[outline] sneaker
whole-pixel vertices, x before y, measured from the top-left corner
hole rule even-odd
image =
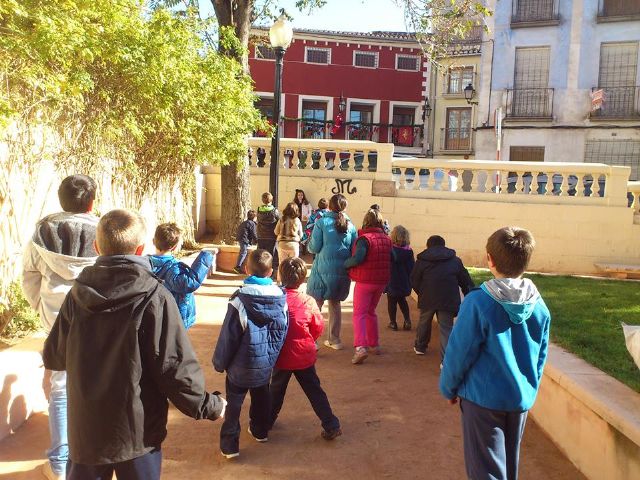
[[[397,323],[393,322],[391,322],[388,324],[388,328],[394,331],[398,331],[398,328]]]
[[[332,343],[328,340],[325,340],[324,343],[325,346],[331,348],[335,350],[342,350],[344,349],[344,345],[341,342],[337,343]]]
[[[368,347],[368,352],[374,355],[381,355],[382,353],[380,346],[376,346],[374,347]]]
[[[243,275],[245,273],[242,269],[238,267],[234,267],[234,272],[240,275]]]
[[[64,474],[57,474],[52,470],[51,465],[49,461],[47,461],[42,467],[42,472],[43,476],[49,480],[64,480],[65,476]]]
[[[239,452],[231,453],[228,454],[221,451],[221,454],[227,459],[231,459],[239,457]]]
[[[412,327],[412,325],[410,321],[409,322],[405,321],[403,325],[403,330],[406,331],[410,331]]]
[[[364,361],[368,356],[368,355],[367,351],[365,347],[357,347],[351,361],[353,365],[358,365],[363,363]]]
[[[441,362],[440,364],[440,370],[444,369],[443,368],[443,364]]]
[[[329,441],[333,440],[338,437],[342,435],[342,432],[340,428],[335,428],[337,429],[323,430],[321,433],[321,437],[326,440]]]
[[[253,434],[250,427],[248,429],[248,433],[258,442],[263,443],[268,441],[268,437],[267,436],[260,438]]]
[[[416,355],[425,355],[426,353],[426,349],[424,350],[419,349],[414,346],[414,348],[413,349]]]

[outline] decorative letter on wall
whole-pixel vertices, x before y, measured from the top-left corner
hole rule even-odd
[[[355,187],[351,188],[351,183],[352,179],[335,179],[336,183],[336,187],[333,188],[332,191],[333,194],[347,194],[351,195],[357,192],[357,188]]]

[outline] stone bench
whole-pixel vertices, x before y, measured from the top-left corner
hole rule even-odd
[[[614,278],[625,279],[630,277],[633,278],[640,278],[640,265],[617,264],[607,263],[594,263],[595,267],[609,276]]]

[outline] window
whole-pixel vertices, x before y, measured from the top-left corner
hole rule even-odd
[[[457,68],[453,68],[449,70],[447,86],[447,94],[464,94],[464,88],[469,84],[473,85],[474,75],[473,67],[461,67]]]
[[[586,142],[585,147],[585,157],[584,161],[587,163],[603,163],[616,166],[627,166],[631,168],[630,180],[635,181],[640,179],[640,141],[626,140],[591,140]]]
[[[275,60],[275,52],[270,46],[266,45],[256,45],[255,50],[255,59]]]
[[[625,118],[632,118],[640,115],[640,104],[639,89],[636,83],[638,56],[638,43],[634,42],[626,43],[602,43],[600,50],[600,58],[598,88],[604,90],[604,98],[601,108],[592,113],[592,117]]]
[[[274,101],[273,98],[268,98],[262,97],[255,102],[255,108],[259,110],[262,116],[266,118],[271,122],[273,115],[273,105]]]
[[[331,50],[332,49],[326,48],[306,47],[305,54],[305,60],[307,63],[326,64],[330,64]]]
[[[557,5],[556,0],[514,0],[513,6],[512,23],[539,22],[547,22],[551,20],[558,20]]]
[[[327,117],[326,113],[327,109],[327,102],[304,101],[302,107],[302,118],[305,120],[302,124],[302,138],[309,138],[320,139],[325,138],[326,124],[325,122]]]
[[[471,149],[471,135],[472,131],[471,126],[472,110],[469,106],[462,108],[447,108],[446,124],[444,146],[444,150],[462,150],[466,151]]]
[[[545,147],[517,146],[511,146],[509,159],[510,161],[525,162],[544,162]]]
[[[396,55],[396,70],[415,71],[419,71],[419,56],[402,55]]]
[[[391,130],[391,135],[392,143],[399,146],[413,147],[417,138],[414,131],[415,111],[415,107],[402,107],[394,107],[392,116],[393,122]]]
[[[598,16],[601,17],[632,16],[640,14],[640,3],[636,0],[599,0],[599,11]]]
[[[366,104],[351,104],[349,115],[349,124],[347,128],[349,136],[348,138],[352,140],[371,140],[374,132],[372,123],[373,121],[373,112],[374,106]]]
[[[358,67],[375,68],[378,66],[378,52],[368,52],[354,51],[354,60],[353,64]]]
[[[528,47],[515,49],[514,89],[507,89],[507,101],[510,106],[507,112],[507,117],[528,118],[551,118],[553,109],[553,89],[548,88],[549,68],[549,47]]]

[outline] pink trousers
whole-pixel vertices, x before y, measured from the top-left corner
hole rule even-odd
[[[379,345],[378,320],[376,313],[376,308],[381,296],[385,289],[385,285],[356,282],[354,291],[353,312],[354,347],[375,347]]]

